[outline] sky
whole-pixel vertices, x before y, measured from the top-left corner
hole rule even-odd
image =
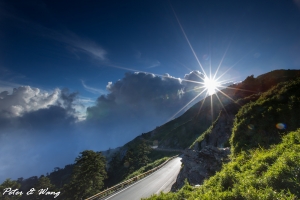
[[[99,151],[121,146],[142,133],[150,131],[179,115],[206,95],[201,87],[205,76],[219,78],[218,81],[227,84],[241,81],[251,75],[257,76],[275,69],[300,69],[300,0],[193,0],[181,1],[177,0],[125,1],[117,0],[84,2],[80,1],[63,1],[41,0],[20,1],[0,0],[0,183],[7,178],[15,179],[22,177],[39,176],[59,167],[72,163],[81,151],[88,149]]]

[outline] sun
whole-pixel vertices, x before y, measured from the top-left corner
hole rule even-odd
[[[209,95],[211,95],[215,94],[218,89],[219,86],[220,88],[220,83],[216,80],[213,78],[205,77],[204,82],[204,87],[207,91]]]

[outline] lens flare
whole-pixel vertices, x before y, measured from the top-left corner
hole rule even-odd
[[[254,125],[253,124],[249,124],[248,127],[250,130],[254,130]]]
[[[281,130],[286,129],[286,125],[282,123],[277,123],[276,126],[276,128]]]

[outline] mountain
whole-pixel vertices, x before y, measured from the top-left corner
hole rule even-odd
[[[216,94],[209,96],[197,103],[179,117],[163,125],[158,127],[154,130],[137,137],[149,141],[158,143],[158,147],[163,148],[186,149],[203,133],[207,130],[218,117],[221,111],[226,112],[227,109],[234,112],[230,114],[235,116],[235,112],[245,104],[258,98],[261,93],[266,91],[281,82],[293,79],[300,76],[300,70],[274,70],[274,71],[261,75],[256,78],[252,75],[247,77],[245,80],[240,83],[231,85]],[[250,96],[256,94],[259,96]]]
[[[229,161],[227,158],[230,153],[229,149],[219,149],[217,148],[230,147],[229,139],[232,137],[232,130],[236,114],[248,103],[257,101],[266,92],[280,83],[284,84],[285,81],[293,80],[300,76],[300,70],[275,70],[262,75],[256,78],[252,75],[247,77],[244,81],[229,86],[221,92],[207,97],[194,105],[181,116],[147,133],[142,134],[120,148],[121,157],[126,155],[127,149],[137,149],[137,147],[142,141],[151,146],[156,146],[160,149],[168,149],[185,150],[182,160],[183,166],[173,190],[181,188],[184,184],[186,178],[192,185],[200,184],[206,179],[220,170],[222,165],[225,161]],[[206,168],[199,164],[200,161],[206,163]],[[253,124],[249,124],[249,127],[255,128]],[[199,152],[203,154],[199,158]]]
[[[299,79],[300,75],[300,70],[275,70],[259,76],[255,78],[253,75],[249,76],[242,82],[228,86],[223,90],[200,101],[187,110],[184,114],[149,132],[143,133],[121,147],[101,152],[107,157],[108,178],[105,183],[105,188],[113,185],[123,180],[139,168],[166,156],[171,156],[177,154],[176,150],[184,150],[182,157],[183,166],[175,184],[173,187],[173,192],[183,187],[181,191],[189,187],[185,182],[186,179],[191,185],[198,185],[203,183],[223,170],[223,165],[226,163],[230,164],[242,152],[247,152],[259,148],[269,148],[280,144],[282,136],[300,127],[298,115],[300,111],[299,89],[300,87]],[[48,175],[52,183],[58,188],[69,181],[73,165],[67,165],[64,169],[58,168]],[[26,182],[26,187],[29,187],[29,182],[37,182],[37,177],[33,177],[23,180],[19,180],[19,183]],[[159,147],[151,150],[150,146]],[[136,164],[136,159],[139,159],[138,164]]]
[[[212,195],[216,199],[300,199],[299,187],[300,179],[300,158],[298,153],[300,149],[300,106],[300,85],[299,70],[276,70],[257,77],[249,76],[241,83],[232,87],[243,89],[236,91],[237,96],[230,96],[237,101],[224,105],[216,119],[206,131],[202,133],[184,153],[182,157],[183,166],[175,184],[173,188],[174,193],[162,194],[158,196],[155,195],[149,199],[212,199]],[[247,95],[246,91],[256,91],[251,94]]]

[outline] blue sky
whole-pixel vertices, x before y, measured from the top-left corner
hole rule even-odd
[[[171,119],[180,109],[199,94],[198,90],[189,91],[198,84],[184,80],[201,81],[195,74],[201,76],[205,73],[218,71],[217,77],[225,73],[220,79],[225,82],[235,82],[244,80],[249,74],[255,76],[277,69],[300,69],[300,0],[241,0],[137,1],[95,1],[86,3],[81,1],[37,1],[0,1],[0,8],[0,144],[0,153],[5,156],[0,159],[0,182],[6,178],[26,177],[49,172],[55,167],[72,163],[79,152],[85,149],[102,150],[119,146],[140,134],[149,131]]]

